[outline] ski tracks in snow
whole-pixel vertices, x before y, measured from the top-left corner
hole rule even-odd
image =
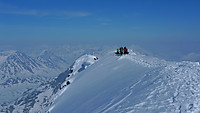
[[[120,96],[113,99],[112,99],[110,103],[101,110],[101,113],[106,113],[115,108],[115,107],[119,105],[130,96],[131,96],[133,92],[132,93],[132,89],[124,98],[124,96]]]
[[[122,104],[125,100],[132,96],[130,95],[133,95],[133,91],[135,91],[132,89],[143,81],[140,80],[134,84],[132,84],[128,87],[121,90],[119,94],[117,96],[113,96],[115,97],[110,101],[110,103],[106,105],[106,106],[102,108],[100,107],[101,110],[97,111],[103,113],[108,113],[108,112],[113,110],[117,110],[118,109],[114,109],[119,106],[121,105],[119,104]],[[120,93],[123,92],[125,93]],[[120,95],[123,94],[125,95]]]

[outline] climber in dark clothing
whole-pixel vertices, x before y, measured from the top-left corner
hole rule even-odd
[[[121,55],[125,52],[124,51],[123,47],[120,47],[120,53]]]
[[[128,50],[125,46],[123,50],[124,52],[124,54],[129,54]]]

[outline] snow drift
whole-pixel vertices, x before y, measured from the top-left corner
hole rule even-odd
[[[78,71],[81,65],[74,65],[73,70],[77,70],[71,74],[73,74],[71,79],[76,76],[76,79],[69,85],[62,89],[58,98],[54,102],[52,106],[49,110],[50,113],[95,113],[102,112],[100,113],[117,112],[115,113],[121,112],[122,113],[126,112],[130,113],[141,112],[148,112],[152,113],[161,112],[200,112],[200,66],[198,62],[171,62],[163,60],[158,59],[153,57],[132,53],[130,55],[120,56],[116,56],[112,53],[108,53],[108,54],[101,58],[95,63],[82,72]],[[76,64],[85,64],[82,63],[87,60],[83,58],[79,59],[81,62]],[[88,58],[93,59],[94,57]],[[85,65],[87,66],[87,62]]]

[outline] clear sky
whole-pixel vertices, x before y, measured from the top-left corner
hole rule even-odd
[[[84,42],[93,43],[118,43],[122,42],[125,44],[137,44],[150,45],[152,46],[156,44],[161,45],[165,44],[167,45],[171,44],[173,45],[189,43],[194,49],[193,45],[200,42],[200,0],[0,0],[0,44],[16,44],[47,43],[69,43],[73,42],[86,43]]]

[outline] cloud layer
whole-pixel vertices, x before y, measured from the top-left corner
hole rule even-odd
[[[33,10],[32,10],[0,10],[0,13],[3,14],[8,14],[23,15],[38,16],[58,16],[73,17],[81,17],[90,16],[91,14],[87,12],[81,11],[68,11],[64,10],[50,11]]]

